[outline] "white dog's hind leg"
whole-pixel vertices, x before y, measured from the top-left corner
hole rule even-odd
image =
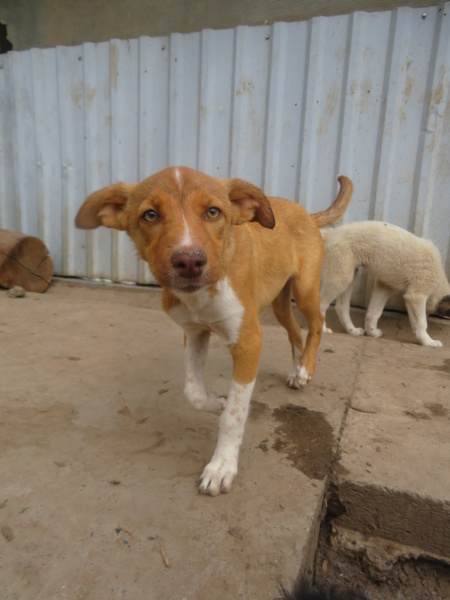
[[[323,315],[325,319],[327,311],[331,302],[335,299],[336,295],[333,293],[327,292],[322,286],[320,293],[321,300],[320,303],[320,311]],[[326,327],[326,320],[323,322],[322,333],[333,333],[333,329]]]
[[[255,381],[248,384],[242,385],[233,380],[225,408],[220,418],[218,442],[213,456],[210,462],[204,469],[200,479],[200,492],[215,496],[222,492],[226,492],[231,489],[232,483],[238,469],[239,450],[243,437],[245,425],[247,419],[250,401]]]
[[[207,394],[205,386],[203,373],[208,347],[210,335],[209,331],[201,329],[195,330],[185,331],[186,339],[185,355],[186,367],[186,378],[184,390],[185,396],[195,409],[208,411],[217,412],[223,409],[226,403],[226,398],[219,398],[215,396]]]
[[[426,304],[427,296],[423,294],[406,293],[404,297],[412,329],[418,340],[421,344],[427,346],[440,347],[444,346],[441,341],[432,339],[427,332]]]
[[[354,336],[359,336],[364,335],[364,329],[354,326],[350,316],[350,302],[354,284],[359,273],[356,270],[351,282],[342,294],[337,298],[335,307],[338,317],[346,332]]]
[[[375,280],[372,295],[367,310],[365,318],[365,330],[367,335],[378,338],[382,336],[382,331],[376,327],[388,298],[391,295],[392,291],[377,280]]]

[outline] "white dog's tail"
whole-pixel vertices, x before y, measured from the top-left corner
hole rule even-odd
[[[331,206],[325,210],[311,215],[315,220],[319,228],[320,227],[324,227],[332,224],[343,215],[353,195],[353,183],[347,176],[339,176],[338,179],[340,186],[339,193]]]

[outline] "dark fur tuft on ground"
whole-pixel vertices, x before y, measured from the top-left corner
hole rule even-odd
[[[291,591],[288,591],[284,586],[280,584],[279,589],[279,596],[273,600],[368,600],[364,595],[357,592],[342,589],[334,586],[329,589],[326,589],[322,587],[312,586],[302,581],[296,583]]]

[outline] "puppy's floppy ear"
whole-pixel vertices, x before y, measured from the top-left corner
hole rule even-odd
[[[92,229],[101,226],[123,230],[127,229],[127,221],[124,209],[127,203],[130,192],[134,186],[119,182],[119,183],[103,188],[95,192],[88,196],[79,210],[75,219],[75,226],[82,229]]]
[[[450,318],[450,295],[445,295],[438,303],[437,308],[436,310],[437,314],[445,318]]]
[[[227,179],[222,181],[227,191],[232,205],[233,215],[233,224],[241,224],[245,222],[254,221],[258,222],[261,226],[272,229],[275,225],[275,218],[269,201],[263,191],[256,186],[241,179]]]

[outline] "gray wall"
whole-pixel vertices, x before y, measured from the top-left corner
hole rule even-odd
[[[299,201],[310,213],[326,208],[336,194],[338,173],[352,177],[356,192],[343,220],[384,219],[434,241],[450,269],[450,167],[450,4],[426,10],[405,8],[384,12],[360,12],[305,21],[160,36],[11,52],[0,56],[0,226],[39,236],[49,247],[57,274],[146,283],[149,274],[126,235],[101,228],[91,232],[76,230],[72,221],[86,194],[115,181],[135,182],[168,165],[187,165],[219,177],[240,176],[262,187],[267,193]],[[363,287],[355,300],[365,303]]]
[[[437,5],[437,1],[417,0],[255,0],[19,0],[0,0],[0,22],[7,24],[8,38],[15,50],[34,48],[46,48],[62,45],[76,45],[87,41],[94,42],[106,41],[113,38],[128,39],[143,36],[160,36],[176,32],[183,33],[203,30],[208,28],[217,29],[230,28],[240,25],[258,25],[269,24],[279,21],[299,21],[322,15],[334,15],[350,13],[357,10],[363,11],[388,10],[401,6],[423,7]]]

